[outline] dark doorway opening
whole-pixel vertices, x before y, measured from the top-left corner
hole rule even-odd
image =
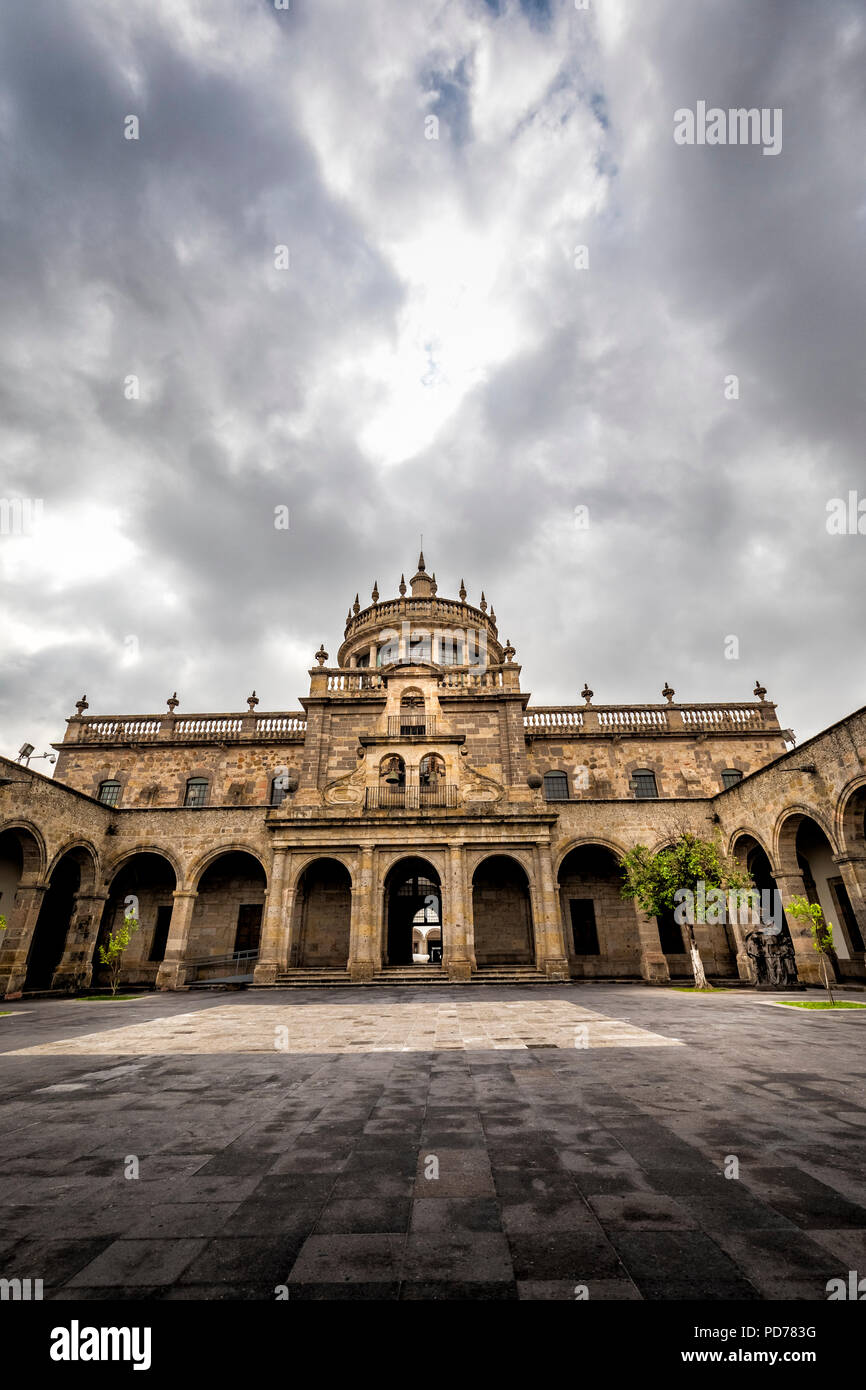
[[[439,938],[431,946],[430,955],[437,958],[429,963],[441,964],[441,889],[437,872],[426,860],[413,858],[402,861],[389,872],[386,882],[386,911],[387,933],[386,958],[388,965],[414,965],[413,943],[418,937],[419,928],[423,936],[430,937],[430,927],[439,927]]]
[[[60,860],[54,871],[39,914],[29,955],[24,989],[28,991],[47,990],[51,988],[53,977],[62,957],[74,904],[75,894],[79,891],[81,880],[80,866],[69,854]]]

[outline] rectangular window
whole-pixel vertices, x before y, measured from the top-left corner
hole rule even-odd
[[[241,905],[238,910],[238,919],[234,949],[235,953],[250,951],[258,951],[260,943],[263,908],[262,904]]]
[[[579,956],[600,955],[600,950],[596,924],[594,899],[570,899],[570,908],[574,953]]]
[[[729,769],[723,771],[722,775],[723,785],[723,789],[728,789],[741,781],[743,777],[743,773],[739,770]]]
[[[165,955],[172,913],[172,905],[158,907],[156,924],[149,956],[149,961],[162,961]]]
[[[120,783],[115,781],[106,781],[101,784],[99,790],[98,799],[102,804],[113,807],[117,806],[120,790]]]
[[[185,802],[186,807],[200,808],[206,804],[208,787],[208,782],[202,779],[188,781]]]

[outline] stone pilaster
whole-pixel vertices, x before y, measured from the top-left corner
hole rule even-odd
[[[156,986],[161,989],[174,989],[183,987],[186,983],[187,972],[186,963],[194,909],[198,894],[196,890],[175,890],[173,908],[165,955],[157,973]]]
[[[449,979],[454,982],[468,981],[476,967],[474,947],[474,931],[471,908],[466,907],[469,900],[466,885],[464,853],[462,845],[452,844],[449,848],[446,894],[442,909],[443,965],[447,968]]]
[[[291,854],[288,847],[278,846],[274,848],[263,917],[262,932],[258,959],[254,971],[254,984],[273,984],[278,974],[287,968],[289,943],[289,923],[286,916],[286,889],[291,863]]]
[[[74,992],[89,987],[92,979],[94,964],[93,959],[105,904],[108,898],[108,892],[87,894],[76,894],[62,956],[52,980],[52,989]]]
[[[655,918],[644,913],[635,901],[635,911],[640,950],[642,976],[648,983],[661,984],[669,982],[670,976],[668,964],[661,947],[657,922]]]
[[[349,961],[348,966],[351,978],[359,982],[370,981],[381,966],[381,942],[380,915],[377,911],[379,896],[376,890],[375,875],[374,846],[365,844],[361,850],[357,869],[352,884]]]
[[[852,852],[832,856],[834,861],[838,867],[863,939],[866,943],[866,854],[859,852]]]
[[[13,908],[8,917],[6,931],[0,934],[0,989],[7,998],[20,998],[26,978],[27,963],[35,929],[48,884],[44,883],[20,884],[16,892]]]
[[[794,918],[786,909],[794,896],[808,897],[802,874],[796,873],[776,873],[775,878],[792,941],[799,980],[802,984],[821,987],[824,983],[819,953],[814,949],[808,924]],[[836,976],[832,961],[828,956],[826,962],[828,976],[832,984]]]
[[[538,881],[535,897],[537,906],[535,927],[536,933],[536,957],[538,968],[544,971],[550,979],[569,980],[570,973],[562,925],[560,896],[554,884],[549,842],[542,842],[536,846],[536,861],[538,868]]]

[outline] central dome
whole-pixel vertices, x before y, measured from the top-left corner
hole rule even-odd
[[[373,585],[371,605],[361,610],[358,594],[347,616],[343,643],[338,654],[339,667],[380,667],[423,663],[438,666],[483,666],[502,663],[503,651],[499,643],[495,614],[482,593],[478,607],[467,603],[467,591],[461,579],[458,599],[439,598],[435,573],[427,573],[423,550],[419,556],[417,571],[410,580],[411,594],[407,595],[406,579],[401,575],[398,597],[380,602],[377,582]]]

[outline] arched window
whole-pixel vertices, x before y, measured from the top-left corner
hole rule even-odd
[[[100,783],[98,795],[98,799],[102,804],[113,807],[117,806],[121,788],[120,782],[115,780],[105,780]]]
[[[422,758],[419,769],[419,779],[422,786],[434,786],[444,781],[446,774],[446,768],[444,760],[440,755],[433,753]]]
[[[405,765],[403,759],[397,755],[391,755],[382,759],[379,771],[380,781],[386,783],[393,788],[405,786]]]
[[[545,774],[543,779],[544,795],[546,801],[565,801],[569,800],[568,778],[566,773],[562,771],[553,771]]]
[[[404,692],[401,699],[400,712],[400,737],[410,737],[414,735],[424,734],[426,726],[423,694],[419,690],[411,689]]]
[[[650,770],[641,769],[634,772],[632,776],[632,785],[636,799],[656,799],[658,795],[655,774]]]
[[[198,808],[205,806],[207,801],[209,784],[206,778],[189,778],[186,785],[185,807]]]
[[[741,770],[733,769],[726,769],[722,771],[723,788],[727,789],[735,785],[742,780],[743,774]]]

